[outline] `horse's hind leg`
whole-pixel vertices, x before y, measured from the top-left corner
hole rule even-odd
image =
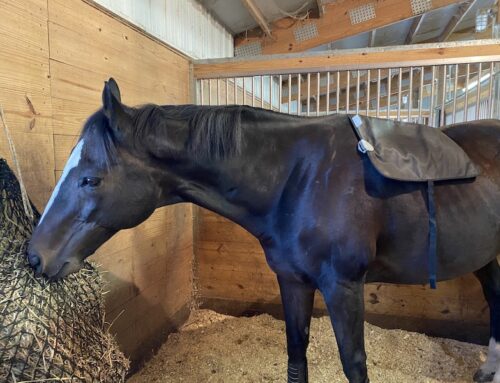
[[[288,355],[288,383],[308,383],[308,374],[306,352],[309,340],[309,331],[314,299],[315,288],[302,283],[285,279],[278,276],[278,279],[284,311],[286,324],[287,345]]]
[[[487,360],[476,373],[474,376],[474,381],[479,382],[489,382],[500,383],[500,267],[496,259],[475,273],[481,283],[485,297],[488,303],[490,310],[490,340]]]

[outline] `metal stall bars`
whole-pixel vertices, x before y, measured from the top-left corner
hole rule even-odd
[[[208,78],[201,78],[197,80],[198,103],[202,105],[224,105],[238,103],[244,103],[247,96],[251,98],[251,105],[282,112],[304,116],[319,116],[334,113],[357,113],[377,117],[424,123],[436,127],[451,123],[466,121],[473,119],[499,117],[494,115],[494,97],[500,97],[494,91],[494,79],[498,77],[500,51],[492,60],[479,61],[476,56],[455,58],[442,63],[435,59],[413,65],[396,66],[392,65],[368,64],[358,67],[343,65],[332,66],[323,71],[303,69],[293,72],[276,70],[254,74],[250,72],[233,73],[227,78],[223,74],[218,77]],[[226,97],[221,97],[219,79],[226,82]],[[229,86],[233,85],[233,95],[229,94]],[[251,81],[243,81],[246,77]]]

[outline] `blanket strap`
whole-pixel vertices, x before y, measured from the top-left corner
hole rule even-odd
[[[429,281],[431,289],[436,289],[437,260],[437,227],[435,206],[434,195],[434,181],[427,181],[428,212],[429,220],[429,260],[428,258],[429,266]]]

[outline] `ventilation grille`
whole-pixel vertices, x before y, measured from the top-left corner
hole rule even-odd
[[[376,17],[374,4],[373,3],[369,3],[362,6],[355,8],[349,10],[349,15],[352,26],[353,25],[361,23],[367,21]]]
[[[312,22],[309,22],[309,23],[296,27],[293,31],[296,42],[301,42],[306,41],[318,36],[318,32],[317,28],[316,23]]]
[[[431,10],[432,8],[432,0],[411,0],[411,6],[413,14],[414,15],[419,15],[427,12]]]
[[[262,53],[262,45],[260,41],[256,41],[254,42],[240,45],[236,47],[235,48],[234,52],[235,56],[252,56],[261,55]]]

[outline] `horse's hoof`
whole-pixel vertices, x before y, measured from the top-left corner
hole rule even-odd
[[[473,377],[474,382],[481,383],[492,382],[495,374],[495,372],[485,372],[480,369],[478,370],[477,370]]]

